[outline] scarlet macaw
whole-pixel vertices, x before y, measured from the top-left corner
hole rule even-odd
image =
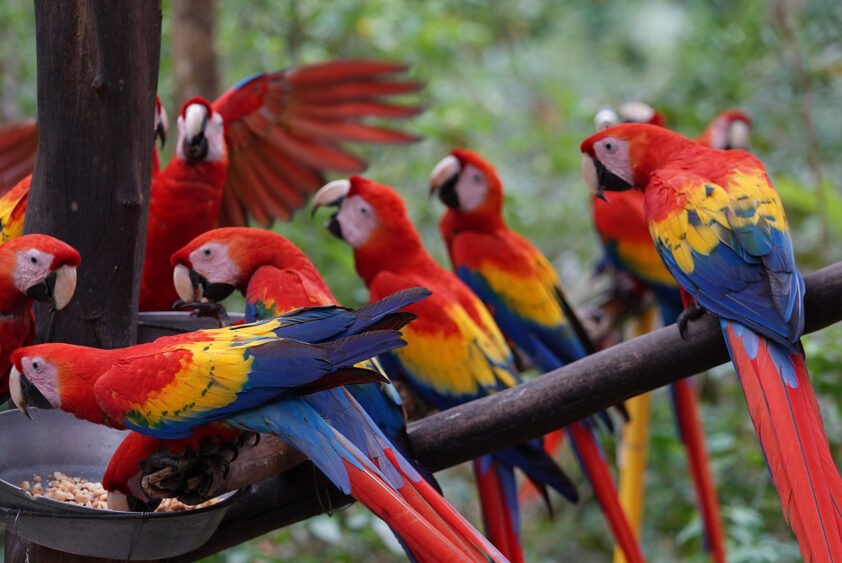
[[[76,284],[76,270],[81,260],[79,253],[73,248],[65,243],[47,235],[33,234],[20,237],[0,246],[0,345],[0,405],[9,398],[9,377],[12,353],[18,348],[34,343],[35,321],[32,306],[34,300],[50,302],[57,311],[65,307],[73,295]]]
[[[173,255],[174,277],[180,297],[185,301],[191,301],[198,297],[221,298],[234,289],[238,289],[246,298],[246,320],[250,321],[287,312],[299,307],[335,304],[336,300],[316,268],[299,248],[279,234],[266,230],[241,227],[218,228],[204,233]],[[387,454],[398,471],[409,462],[423,474],[427,471],[406,458],[410,453],[406,439],[405,418],[397,392],[388,382],[347,386],[350,398],[338,390],[325,391],[305,397],[321,415],[333,421],[334,426],[365,452],[368,444],[378,444],[369,454],[373,461]],[[474,542],[479,534],[427,483],[410,475],[396,475],[394,481],[405,484],[396,488],[411,502],[419,492],[424,500],[454,520],[453,525]],[[335,414],[359,408],[357,403],[365,410],[366,416],[344,417]],[[366,367],[379,371],[379,365],[370,362]],[[376,425],[371,427],[369,416]],[[353,408],[342,407],[347,403]]]
[[[638,189],[644,192],[647,225],[663,262],[697,306],[717,316],[746,397],[748,407],[782,503],[783,513],[793,528],[805,560],[833,560],[842,558],[842,537],[837,507],[841,499],[834,495],[842,483],[830,453],[819,410],[806,368],[800,338],[803,328],[804,281],[795,264],[791,240],[783,208],[761,162],[745,151],[715,151],[664,129],[642,124],[625,124],[609,128],[583,141],[583,175],[594,193]],[[686,316],[679,320],[679,328],[686,325]]]
[[[306,65],[250,77],[237,84],[212,103],[196,97],[183,105],[178,121],[179,134],[175,157],[154,181],[151,188],[149,220],[140,299],[140,310],[170,309],[177,297],[172,286],[164,281],[170,279],[170,256],[193,238],[218,225],[245,225],[247,215],[267,227],[274,219],[288,219],[323,182],[323,171],[353,172],[365,169],[365,163],[338,146],[343,141],[378,143],[409,142],[416,138],[403,133],[360,123],[363,118],[373,116],[400,118],[417,114],[421,108],[387,103],[386,96],[419,90],[419,83],[392,78],[406,68],[399,64],[375,61],[338,60],[320,64]]]
[[[448,208],[439,224],[455,272],[487,306],[504,335],[544,373],[586,356],[591,345],[563,293],[557,273],[545,256],[525,238],[508,227],[502,215],[503,187],[494,167],[476,152],[457,148],[436,165],[430,176],[431,189]],[[588,421],[578,421],[566,428],[583,471],[589,479],[617,542],[622,546],[629,561],[642,561],[641,549],[619,502],[613,478]]]
[[[13,359],[12,393],[15,404],[25,412],[27,405],[46,402],[92,422],[130,429],[155,438],[181,439],[190,437],[196,428],[215,423],[234,428],[277,435],[307,455],[343,492],[357,498],[394,528],[408,544],[414,556],[424,560],[486,560],[477,547],[451,539],[414,506],[395,493],[390,475],[376,467],[353,443],[317,413],[301,395],[348,383],[380,380],[378,373],[351,367],[364,359],[404,344],[396,328],[381,328],[385,312],[422,297],[426,292],[408,291],[355,312],[336,307],[304,308],[288,315],[237,327],[200,331],[162,338],[150,343],[117,350],[104,350],[64,344],[45,344],[18,349]],[[397,326],[408,319],[403,315]]]
[[[408,219],[403,202],[393,188],[354,175],[348,180],[337,180],[326,185],[314,196],[313,207],[330,204],[340,206],[327,228],[353,247],[356,271],[368,286],[372,302],[399,289],[417,286],[425,287],[432,291],[431,297],[404,309],[415,314],[418,318],[404,329],[407,347],[382,358],[390,374],[405,379],[424,400],[441,410],[514,386],[520,382],[511,352],[488,311],[475,295],[454,275],[437,264],[424,248],[419,235]],[[519,536],[519,517],[513,468],[518,467],[544,491],[547,485],[573,501],[577,497],[575,487],[545,452],[540,438],[474,460],[486,529],[492,541],[511,560],[520,561],[523,557]]]

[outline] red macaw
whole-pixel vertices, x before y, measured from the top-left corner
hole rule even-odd
[[[352,367],[360,361],[403,344],[397,328],[408,319],[404,314],[392,328],[381,328],[385,312],[410,303],[427,293],[415,290],[403,293],[355,312],[336,307],[304,308],[288,315],[241,326],[182,334],[123,349],[104,350],[64,344],[44,344],[18,349],[13,358],[12,393],[15,404],[25,412],[27,405],[47,403],[95,423],[133,430],[155,438],[182,439],[190,437],[197,427],[213,423],[244,430],[275,434],[306,454],[343,492],[357,498],[396,530],[419,560],[487,560],[478,547],[449,537],[421,511],[396,493],[389,476],[380,470],[347,438],[317,413],[302,396],[347,383],[380,380],[377,373]]]
[[[404,309],[415,314],[418,318],[403,330],[408,345],[398,352],[381,358],[389,373],[406,380],[424,400],[441,410],[514,386],[520,382],[511,351],[484,305],[457,277],[437,264],[424,248],[420,236],[409,220],[402,200],[393,188],[353,175],[349,180],[338,180],[325,185],[314,197],[313,206],[338,205],[339,209],[328,226],[329,230],[353,247],[357,272],[369,288],[372,302],[402,288],[420,286],[432,291],[431,297]],[[567,477],[545,452],[539,439],[474,460],[486,529],[493,543],[514,562],[524,559],[519,537],[519,518],[513,468],[518,467],[544,491],[547,485],[573,501],[577,497],[575,489]]]
[[[502,215],[503,187],[494,167],[477,153],[457,148],[436,165],[430,176],[431,189],[448,208],[439,223],[455,274],[472,289],[488,308],[504,335],[543,372],[551,371],[585,356],[593,348],[562,291],[557,273],[545,256],[526,239],[508,227]],[[622,546],[628,561],[643,561],[640,547],[619,502],[613,478],[590,425],[586,420],[571,424],[566,428],[583,471],[588,477],[618,544]]]
[[[712,150],[665,129],[641,124],[626,124],[608,128],[582,142],[584,176],[594,193],[637,189],[644,192],[647,224],[661,258],[695,305],[717,316],[746,397],[748,407],[782,503],[783,513],[793,528],[805,560],[842,560],[842,530],[837,507],[842,499],[835,496],[842,484],[829,449],[819,410],[806,368],[800,338],[803,328],[804,281],[795,264],[791,240],[783,208],[760,160],[745,152]],[[679,328],[686,326],[686,315],[679,320]]]
[[[336,299],[314,265],[299,248],[279,234],[266,230],[242,227],[217,228],[203,233],[173,255],[174,277],[180,298],[186,302],[205,297],[218,300],[236,288],[245,296],[246,321],[253,321],[288,312],[300,307],[336,304]],[[333,390],[310,395],[306,398],[324,417],[332,420],[338,430],[349,437],[355,433],[353,428],[343,425],[344,420],[333,415],[345,401],[360,405],[368,415],[365,421],[357,420],[347,421],[364,431],[361,440],[351,440],[365,452],[365,444],[376,443],[384,445],[386,454],[401,460],[393,465],[399,469],[409,463],[426,475],[426,470],[407,458],[410,452],[406,439],[405,418],[399,397],[391,384],[383,382],[377,385],[348,385],[347,389],[352,398],[342,396],[341,391]],[[395,478],[401,485],[397,491],[404,495],[404,486],[409,485],[409,494],[419,493],[433,506],[441,506],[445,501],[429,484],[412,475]],[[454,524],[470,539],[473,528],[447,504],[441,511],[455,519]],[[364,425],[369,416],[377,428]],[[379,371],[379,366],[371,363],[364,366]],[[373,457],[381,455],[382,450],[378,450]]]
[[[637,190],[612,193],[609,202],[593,195],[592,204],[594,224],[605,249],[605,259],[612,268],[633,283],[623,291],[630,291],[632,298],[641,299],[646,289],[653,294],[660,310],[662,325],[674,324],[682,309],[682,300],[677,281],[667,269],[654,246],[646,222],[643,193]],[[725,536],[703,431],[696,392],[690,379],[684,379],[670,385],[670,395],[680,435],[684,444],[704,526],[705,544],[715,561],[726,561]],[[727,110],[718,114],[696,142],[719,149],[748,148],[750,119],[743,111]],[[664,127],[667,123],[660,113],[642,103],[621,106],[620,114],[626,122],[647,123]],[[605,113],[598,113],[595,120],[599,129],[614,125]]]
[[[247,214],[266,227],[275,219],[288,219],[323,182],[323,171],[356,172],[365,168],[365,163],[338,146],[343,141],[392,143],[416,140],[407,134],[359,123],[365,116],[408,117],[417,114],[421,108],[387,103],[384,97],[419,90],[420,84],[391,78],[406,68],[399,64],[375,61],[338,60],[320,64],[306,65],[246,78],[212,103],[200,98],[191,99],[182,108],[178,121],[179,134],[175,157],[152,183],[147,238],[140,298],[140,310],[169,310],[178,297],[170,283],[170,255],[203,232],[220,225],[245,225]]]
[[[19,347],[33,344],[35,334],[35,322],[32,306],[34,300],[50,302],[57,311],[65,307],[74,293],[76,284],[76,270],[81,260],[79,253],[67,244],[47,235],[33,234],[20,237],[0,246],[0,345],[0,405],[9,398],[9,377],[12,353]]]

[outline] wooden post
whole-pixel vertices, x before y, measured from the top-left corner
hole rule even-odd
[[[115,2],[108,0],[81,0],[77,2],[35,1],[38,86],[39,145],[26,215],[25,232],[49,233],[79,249],[82,257],[76,293],[69,306],[51,321],[45,307],[37,310],[40,341],[50,333],[53,340],[110,348],[134,344],[141,261],[143,257],[148,197],[151,178],[154,109],[160,47],[161,13],[160,2]]]

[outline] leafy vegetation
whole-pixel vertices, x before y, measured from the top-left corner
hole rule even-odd
[[[442,205],[428,198],[427,177],[432,166],[454,146],[472,147],[496,164],[507,188],[506,214],[512,226],[531,238],[555,263],[573,300],[582,305],[591,297],[590,271],[600,251],[590,224],[589,197],[579,174],[579,142],[593,131],[592,116],[601,107],[639,98],[664,111],[672,127],[694,137],[719,110],[739,106],[754,116],[753,149],[768,167],[786,202],[801,269],[807,272],[842,259],[840,179],[842,171],[839,100],[842,95],[842,54],[839,42],[842,5],[828,0],[799,3],[775,0],[673,2],[660,0],[566,3],[531,0],[490,4],[475,0],[349,0],[338,4],[305,0],[239,2],[220,0],[217,6],[217,42],[225,85],[256,72],[334,57],[382,57],[410,63],[413,75],[428,85],[419,98],[428,111],[402,126],[425,137],[415,145],[365,149],[370,165],[367,175],[400,189],[429,249],[445,264],[445,253],[435,225]],[[724,366],[700,377],[704,416],[732,561],[796,561],[799,553],[782,515],[732,370]],[[706,561],[681,445],[679,445],[663,389],[655,394],[643,546],[653,561]],[[355,506],[332,517],[315,518],[229,550],[207,561],[402,560],[365,510]],[[605,561],[611,548],[610,535],[583,482],[583,502],[573,507],[554,499],[555,518],[549,520],[540,506],[527,508],[524,535],[528,561]],[[9,0],[0,5],[0,63],[3,69],[0,111],[7,117],[34,113],[34,25],[29,1]],[[358,305],[367,299],[346,246],[336,241],[304,211],[290,222],[274,227],[307,250],[345,304]],[[804,339],[834,453],[842,446],[840,326]],[[440,474],[448,497],[478,522],[468,471],[458,467]],[[165,1],[160,91],[164,100],[171,99],[168,6]],[[605,449],[611,454],[615,443],[606,438]],[[573,472],[572,459],[561,460]]]

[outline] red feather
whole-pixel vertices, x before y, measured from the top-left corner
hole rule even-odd
[[[756,359],[751,359],[744,346],[743,340],[734,333],[734,323],[728,323],[725,333],[733,361],[739,375],[751,416],[782,504],[782,511],[798,539],[802,555],[806,561],[823,561],[842,560],[842,531],[837,507],[842,499],[838,494],[840,490],[840,478],[832,458],[816,400],[802,355],[791,354],[795,370],[797,388],[785,383],[774,360],[769,353],[767,340],[760,335]]]

